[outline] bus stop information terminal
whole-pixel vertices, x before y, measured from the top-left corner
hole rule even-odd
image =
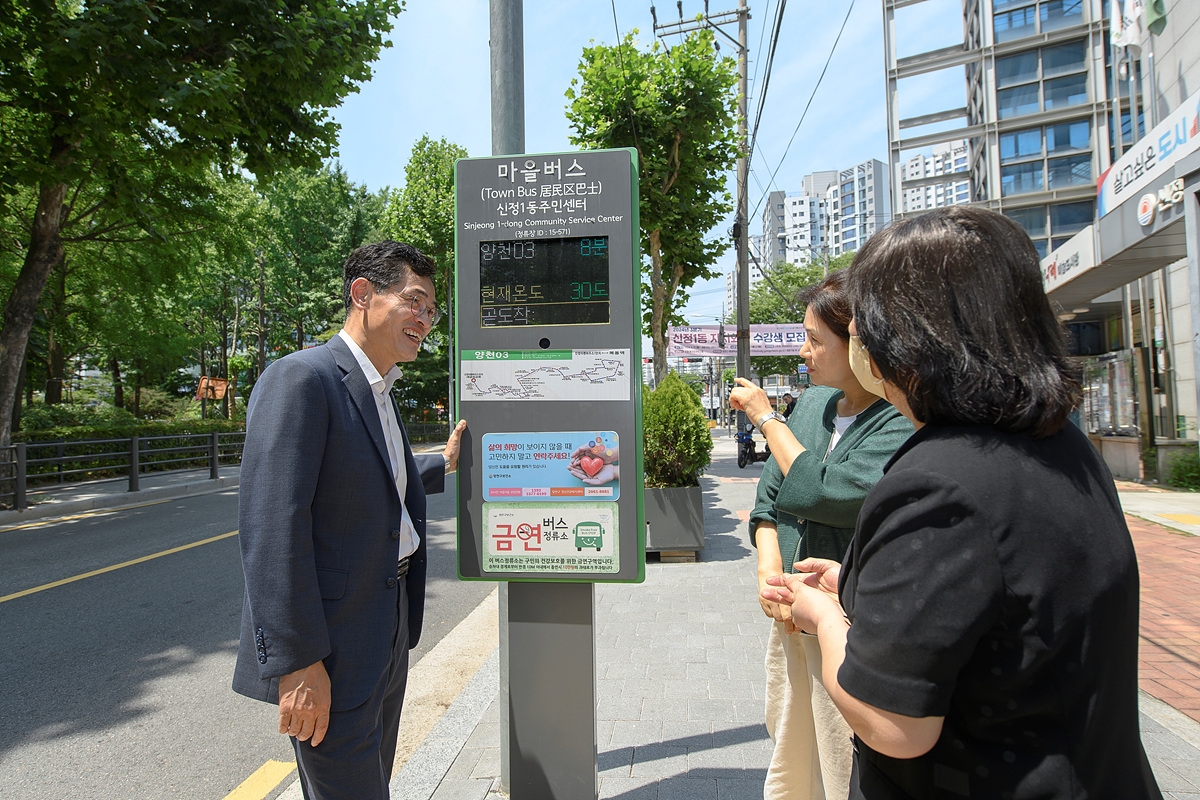
[[[456,342],[459,415],[470,422],[459,464],[458,552],[460,578],[500,581],[641,581],[645,577],[641,416],[640,273],[634,152],[618,150],[464,159],[456,163]]]
[[[456,371],[459,415],[470,422],[462,441],[458,472],[458,571],[462,579],[509,582],[501,597],[501,679],[506,698],[501,710],[501,762],[512,800],[595,800],[597,787],[594,582],[641,582],[645,574],[641,411],[640,296],[636,168],[634,150],[611,150],[459,160],[456,164]]]

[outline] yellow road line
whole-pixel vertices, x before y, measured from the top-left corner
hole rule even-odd
[[[295,770],[295,763],[269,760],[222,800],[261,800],[273,790],[289,775]]]
[[[109,514],[177,501],[184,497],[173,497],[158,500],[154,500],[141,503],[105,508],[98,508],[72,515],[62,516],[53,516],[7,526],[0,526],[0,533],[78,520],[104,514]]]
[[[128,561],[17,592],[0,597],[0,604],[15,599],[123,568],[145,562],[228,538],[237,535],[237,530],[230,532]]]

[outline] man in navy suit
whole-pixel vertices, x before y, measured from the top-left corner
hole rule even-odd
[[[389,389],[400,374],[396,363],[414,361],[421,343],[440,316],[434,301],[433,261],[408,244],[383,242],[355,249],[343,267],[343,297],[347,314],[344,328],[325,345],[289,355],[272,364],[259,379],[249,403],[239,502],[239,526],[245,586],[240,642],[233,687],[240,694],[279,705],[279,732],[292,736],[302,787],[307,800],[381,800],[387,798],[407,677],[409,649],[417,644],[422,627],[426,571],[426,493],[442,492],[445,474],[455,471],[464,422],[458,423],[442,453],[414,457]]]

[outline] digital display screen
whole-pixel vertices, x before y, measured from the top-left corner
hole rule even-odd
[[[609,257],[608,236],[506,241],[484,241],[479,244],[481,323],[483,327],[606,324],[610,322],[609,293]]]

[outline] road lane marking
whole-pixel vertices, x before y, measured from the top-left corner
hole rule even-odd
[[[269,760],[231,792],[222,800],[262,800],[296,769],[296,762],[282,762],[274,760]]]
[[[239,531],[235,530],[227,533],[134,559],[114,565],[27,589],[0,597],[0,603],[26,596],[127,567],[225,539],[237,535]]]
[[[110,514],[173,502],[192,497],[204,496],[201,494],[195,494],[148,501],[140,503],[103,508],[98,508],[71,515],[46,517],[12,525],[0,526],[0,533],[56,524],[64,522],[69,522],[105,514]],[[219,490],[215,493],[228,490]]]

